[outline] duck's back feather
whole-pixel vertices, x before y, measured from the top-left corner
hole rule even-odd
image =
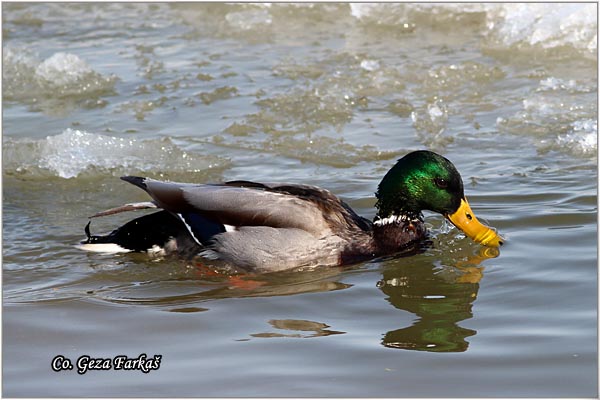
[[[191,213],[198,214],[225,225],[238,226],[265,226],[275,228],[290,228],[303,230],[318,238],[358,230],[369,231],[371,226],[369,221],[359,216],[347,205],[328,191],[314,186],[273,183],[258,183],[246,181],[234,181],[219,185],[201,184],[191,184],[157,181],[149,178],[125,177],[123,179],[140,187],[149,193],[159,207],[175,213]]]

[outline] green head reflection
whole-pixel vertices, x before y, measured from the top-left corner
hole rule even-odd
[[[460,327],[459,323],[473,316],[472,307],[479,291],[479,282],[483,275],[483,267],[478,265],[482,260],[495,256],[488,253],[479,253],[454,266],[425,265],[421,262],[409,262],[405,259],[395,260],[383,273],[383,278],[378,283],[378,287],[388,296],[387,299],[394,307],[414,313],[418,318],[411,326],[387,332],[383,337],[382,344],[387,347],[393,348],[434,352],[465,352],[470,344],[465,338],[477,334],[475,330]]]

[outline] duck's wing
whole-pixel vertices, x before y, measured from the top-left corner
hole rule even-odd
[[[246,226],[265,226],[277,228],[296,228],[308,232],[317,237],[322,237],[335,232],[353,230],[370,230],[370,223],[357,215],[350,207],[328,191],[312,186],[275,183],[265,184],[247,181],[234,181],[219,185],[166,182],[146,178],[127,176],[122,179],[144,189],[153,199],[157,206],[177,214],[198,214],[218,223],[235,227]]]

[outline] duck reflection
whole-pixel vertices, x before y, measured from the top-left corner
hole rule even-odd
[[[282,272],[269,274],[214,275],[207,275],[205,270],[198,271],[193,267],[199,274],[196,278],[191,279],[186,275],[180,279],[174,278],[170,279],[171,285],[165,286],[165,280],[154,280],[135,285],[130,284],[108,287],[87,293],[110,303],[151,306],[172,312],[185,313],[202,312],[208,309],[198,305],[217,299],[234,298],[283,296],[334,291],[347,289],[353,285],[340,282],[342,268],[320,268],[303,271]],[[186,289],[191,291],[185,294],[179,294]]]
[[[409,311],[418,317],[413,325],[386,332],[381,342],[385,347],[412,350],[436,352],[462,352],[467,350],[469,344],[466,338],[475,335],[476,331],[458,325],[473,316],[473,303],[478,296],[479,283],[483,276],[484,267],[480,265],[483,261],[498,256],[497,249],[483,248],[480,253],[473,255],[469,249],[463,254],[454,252],[450,257],[442,251],[431,251],[406,258],[391,258],[383,262],[384,269],[377,285],[386,296],[386,300],[398,309]],[[265,274],[213,275],[194,266],[192,276],[199,274],[196,278],[190,279],[190,272],[182,273],[179,278],[171,277],[169,286],[163,279],[146,281],[142,284],[109,286],[89,294],[106,301],[122,304],[152,306],[167,311],[179,313],[195,313],[207,311],[203,306],[216,299],[233,298],[283,296],[344,290],[353,286],[342,281],[349,268],[321,268]],[[332,330],[323,322],[289,319],[268,320],[274,330],[250,334],[255,338],[293,337],[306,338],[345,334],[343,331]]]
[[[488,258],[496,257],[498,253],[486,248],[474,256],[467,256],[465,260],[454,265],[444,265],[438,258],[431,266],[424,265],[423,259],[407,262],[407,259],[390,260],[383,272],[383,278],[376,284],[387,295],[387,299],[394,307],[416,314],[419,318],[412,326],[391,331],[384,335],[382,343],[385,347],[412,350],[435,352],[465,352],[470,344],[465,338],[475,335],[477,331],[459,326],[460,322],[473,317],[472,307],[478,293],[480,281],[483,275],[483,267],[478,264]]]

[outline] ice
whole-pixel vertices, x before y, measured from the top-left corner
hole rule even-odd
[[[59,52],[42,62],[36,69],[35,74],[37,78],[50,82],[52,82],[56,85],[66,85],[75,83],[79,80],[84,79],[88,74],[92,74],[94,71],[88,64],[76,55],[68,53]]]
[[[26,48],[6,48],[3,52],[3,78],[4,90],[3,95],[5,99],[22,101],[26,103],[43,103],[43,99],[55,99],[56,97],[86,100],[113,93],[117,77],[113,75],[104,76],[95,71],[89,64],[75,54],[60,52],[54,54],[42,62],[36,56]],[[38,106],[43,108],[43,104]]]
[[[376,60],[372,60],[366,59],[362,61],[361,60],[360,67],[369,72],[377,70],[380,68],[380,62]]]
[[[572,123],[572,131],[564,135],[559,135],[556,140],[558,146],[567,148],[573,152],[585,155],[595,155],[597,151],[598,134],[597,131],[597,121],[589,119],[587,120],[579,120]]]
[[[553,77],[549,77],[540,81],[540,86],[537,91],[557,91],[562,90],[566,91],[570,93],[586,93],[595,92],[596,88],[594,83],[588,83],[580,81],[573,79],[565,80]]]
[[[573,47],[587,56],[595,56],[597,45],[597,5],[593,3],[471,3],[437,4],[414,3],[350,3],[350,14],[359,21],[377,24],[396,25],[400,31],[406,24],[426,15],[443,23],[447,21],[459,21],[461,17],[469,14],[484,13],[485,30],[483,34],[492,40],[495,46],[509,48],[522,45],[537,46],[546,49],[568,46]]]
[[[425,109],[419,109],[412,111],[410,115],[413,125],[417,132],[417,135],[422,143],[432,149],[439,150],[452,141],[452,136],[446,137],[443,134],[447,126],[448,120],[448,112],[446,104],[440,100],[436,100],[435,102],[428,104]]]
[[[243,11],[228,13],[225,18],[232,27],[244,31],[253,29],[265,25],[270,25],[272,22],[272,18],[269,11],[266,9],[249,9]]]
[[[505,4],[489,4],[487,18],[487,25],[490,37],[509,47],[513,45],[524,44],[546,48],[554,48],[564,46],[571,46],[586,53],[595,53],[597,46],[597,12],[595,4],[575,3],[554,3],[550,4],[536,3],[509,3]]]
[[[114,173],[118,174],[157,170],[165,172],[197,172],[217,166],[220,160],[211,156],[200,156],[184,151],[169,138],[150,139],[144,140],[101,135],[68,128],[60,134],[37,140],[21,140],[5,139],[5,169],[10,173],[26,172],[32,176],[44,172],[66,179],[77,177],[83,174],[101,174]]]

